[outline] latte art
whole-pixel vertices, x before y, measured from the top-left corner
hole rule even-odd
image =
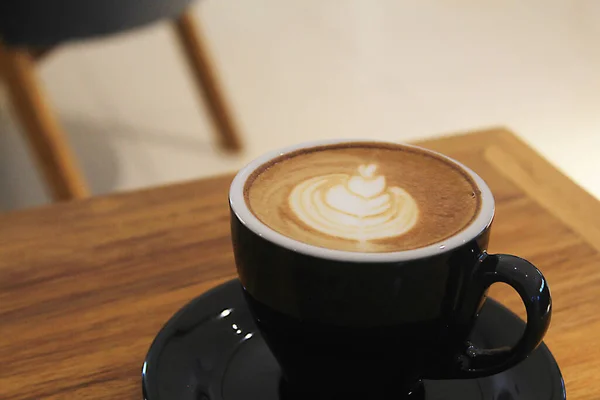
[[[329,174],[308,179],[295,186],[289,197],[290,208],[299,220],[316,230],[327,235],[355,241],[367,241],[394,237],[406,233],[416,224],[418,217],[418,205],[409,193],[399,187],[388,187],[384,176],[375,174],[377,168],[375,164],[359,165],[356,175],[340,174]]]
[[[369,142],[351,142],[306,148],[280,155],[256,168],[248,178],[244,188],[244,199],[250,210],[258,220],[272,231],[302,243],[328,249],[359,252],[394,252],[414,249],[440,243],[468,226],[479,213],[480,191],[469,175],[451,161],[425,150],[396,144]]]

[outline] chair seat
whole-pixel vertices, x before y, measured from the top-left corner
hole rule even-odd
[[[59,44],[68,41],[106,35],[124,31],[162,19],[178,17],[192,0],[0,0],[0,38],[5,44],[15,46],[45,47]]]

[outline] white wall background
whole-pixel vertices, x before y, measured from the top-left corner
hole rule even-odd
[[[600,197],[599,161],[600,143],[600,1],[479,1],[469,0],[408,2],[395,0],[294,0],[208,0],[194,5],[194,10],[205,31],[246,140],[247,150],[240,156],[223,155],[213,146],[211,128],[168,24],[164,23],[118,36],[66,46],[48,57],[39,71],[95,194],[159,184],[233,170],[268,149],[304,140],[333,137],[372,137],[396,140],[410,140],[454,131],[494,125],[507,125],[589,191]],[[48,200],[5,100],[0,103],[0,208],[5,210],[42,204]]]

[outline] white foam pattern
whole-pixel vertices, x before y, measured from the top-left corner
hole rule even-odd
[[[332,236],[357,241],[365,241],[389,238],[402,235],[414,227],[418,219],[419,210],[416,202],[407,191],[399,187],[388,187],[384,176],[375,175],[377,167],[375,164],[359,165],[357,175],[339,174],[329,174],[308,179],[295,186],[289,195],[289,205],[299,220],[317,231]]]

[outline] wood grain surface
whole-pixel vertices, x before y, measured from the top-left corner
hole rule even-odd
[[[141,399],[140,376],[142,360],[154,336],[171,315],[191,299],[210,288],[235,276],[229,233],[227,193],[231,175],[160,188],[62,204],[0,216],[0,399]],[[553,321],[546,339],[562,370],[570,399],[600,399],[600,315],[598,308],[600,289],[600,205],[594,198],[577,186],[509,132],[499,129],[427,141],[420,144],[454,157],[472,168],[489,183],[497,200],[497,213],[489,251],[517,254],[530,260],[544,272],[550,284],[554,301]],[[492,295],[523,316],[521,301],[510,289],[500,286],[492,288]]]

